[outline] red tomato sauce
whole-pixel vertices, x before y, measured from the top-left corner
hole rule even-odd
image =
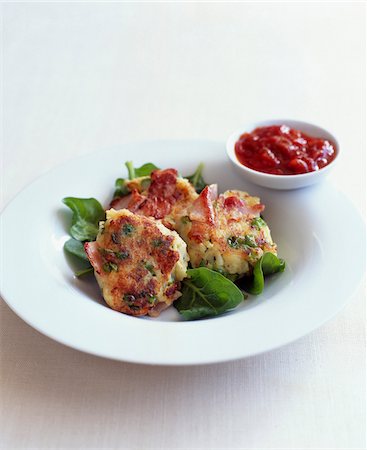
[[[235,152],[238,160],[241,164],[254,170],[271,174],[284,175],[293,175],[316,171],[324,167],[334,160],[336,153],[335,145],[329,141],[319,138],[310,136],[298,130],[292,129],[285,125],[256,128],[253,132],[241,135],[235,145]]]

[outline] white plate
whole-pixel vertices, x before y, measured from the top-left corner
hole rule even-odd
[[[89,353],[119,360],[141,363],[173,365],[200,364],[232,360],[267,351],[288,343],[312,331],[338,312],[351,296],[364,271],[364,226],[358,214],[346,198],[328,183],[297,191],[273,191],[248,184],[236,174],[225,154],[225,145],[203,141],[164,141],[128,144],[73,160],[55,169],[36,181],[18,195],[3,212],[1,229],[3,258],[2,279],[2,294],[9,305],[23,320],[44,334],[66,345]],[[205,178],[210,182],[218,182],[221,191],[231,188],[247,190],[254,195],[259,195],[266,206],[264,214],[280,253],[287,263],[286,271],[268,280],[264,293],[260,296],[250,298],[234,311],[216,318],[190,322],[181,322],[174,308],[170,308],[157,319],[134,318],[111,310],[104,304],[94,280],[76,280],[63,251],[63,245],[68,236],[69,211],[60,202],[64,196],[95,197],[107,206],[113,191],[114,179],[125,175],[124,161],[133,159],[136,166],[151,161],[162,167],[176,167],[183,174],[190,174],[201,160],[205,162]]]

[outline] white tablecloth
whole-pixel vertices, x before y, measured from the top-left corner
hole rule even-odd
[[[3,121],[2,207],[39,175],[62,162],[102,147],[131,141],[160,138],[199,138],[224,141],[230,132],[250,120],[285,117],[306,120],[326,126],[339,135],[344,153],[342,160],[330,178],[364,214],[365,96],[364,48],[365,8],[362,3],[101,3],[6,3],[2,5],[3,29],[2,43]],[[142,366],[115,362],[80,353],[48,339],[25,324],[2,302],[1,307],[1,448],[205,448],[284,448],[365,448],[365,397],[364,290],[360,286],[347,307],[333,320],[301,340],[273,352],[230,363],[198,367],[175,368]]]

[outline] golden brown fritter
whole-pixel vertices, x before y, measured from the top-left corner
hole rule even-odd
[[[103,297],[109,306],[115,310],[136,316],[150,315],[155,317],[162,310],[171,305],[180,295],[180,282],[186,275],[188,257],[185,244],[176,232],[168,229],[159,221],[152,218],[137,215],[125,209],[117,211],[112,209],[107,212],[107,220],[101,224],[96,241],[85,244],[85,250],[94,269],[96,278],[101,288]]]
[[[264,208],[259,199],[241,191],[226,191],[218,197],[216,184],[206,187],[188,211],[188,215],[182,218],[177,229],[180,235],[187,243],[191,265],[195,267],[204,266],[228,274],[242,276],[250,272],[255,264],[265,251],[276,254],[277,247],[272,240],[268,226],[260,216]]]

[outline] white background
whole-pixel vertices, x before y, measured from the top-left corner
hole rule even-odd
[[[339,136],[344,156],[331,177],[363,214],[365,181],[365,6],[361,3],[327,3],[2,3],[2,98],[3,102],[2,207],[36,177],[64,161],[106,146],[132,141],[161,138],[199,138],[224,141],[229,133],[248,120],[279,118],[304,119],[327,127]],[[365,448],[365,397],[364,290],[360,287],[344,310],[334,320],[299,341],[276,351],[236,362],[199,367],[172,368],[152,367],[113,362],[84,354],[51,341],[26,325],[1,303],[1,448],[269,448]],[[353,263],[341,254],[341,264]],[[35,200],[35,215],[42,204]]]

